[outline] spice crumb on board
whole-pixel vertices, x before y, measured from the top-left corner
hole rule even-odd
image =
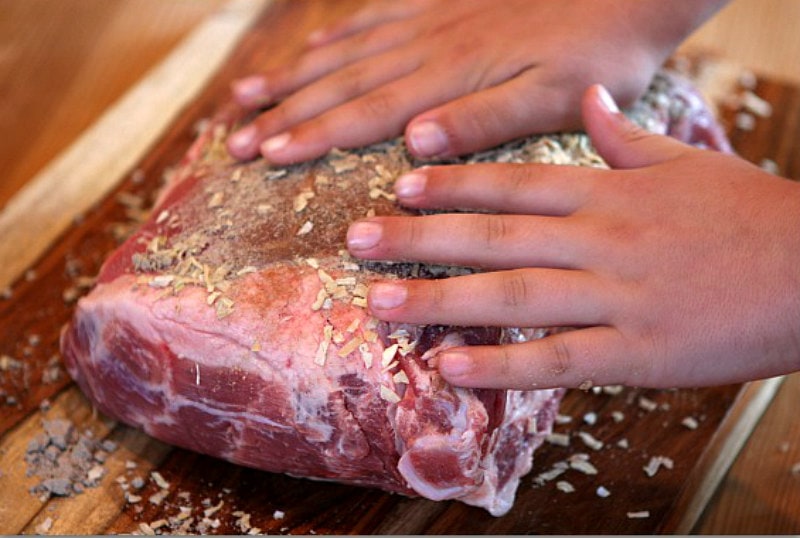
[[[35,533],[41,535],[46,534],[52,529],[53,523],[53,519],[50,517],[48,517],[40,523],[35,527]]]
[[[71,421],[64,419],[45,420],[42,423],[42,430],[29,441],[25,456],[27,467],[26,476],[36,476],[40,481],[29,490],[44,499],[54,496],[71,496],[82,493],[85,489],[98,486],[107,471],[103,466],[109,454],[117,449],[117,444],[109,440],[102,441],[95,439],[90,429],[80,433]]]
[[[558,446],[565,447],[569,446],[570,442],[570,435],[563,433],[551,433],[546,436],[545,441],[550,444]]]
[[[233,494],[234,490],[229,488],[221,488],[216,495],[203,498],[199,503],[192,501],[192,494],[188,491],[176,491],[170,482],[158,471],[152,471],[144,478],[135,474],[138,464],[129,461],[125,464],[127,476],[119,476],[116,481],[125,494],[126,500],[134,518],[146,510],[140,503],[141,497],[132,493],[131,489],[140,490],[149,484],[158,488],[158,511],[153,519],[134,522],[133,535],[175,535],[216,534],[223,531],[228,535],[231,531],[244,535],[262,535],[266,531],[255,525],[253,520],[259,517],[266,518],[270,521],[278,521],[286,518],[286,511],[277,509],[258,516],[237,508],[234,501],[225,496]],[[290,527],[282,527],[281,534],[290,531]],[[213,483],[209,482],[208,486],[213,488]]]
[[[641,396],[638,401],[638,404],[640,408],[648,412],[654,411],[658,408],[658,404],[654,401],[648,398]]]
[[[674,463],[672,459],[668,457],[662,456],[653,456],[643,468],[644,472],[651,478],[655,476],[662,467],[670,470],[674,468]]]
[[[596,475],[598,472],[597,468],[589,461],[589,456],[586,454],[579,453],[571,455],[568,461],[570,468],[588,475]]]
[[[577,434],[585,445],[595,451],[601,450],[604,446],[603,442],[595,438],[594,436],[587,432],[579,431]]]
[[[681,420],[681,425],[688,429],[692,430],[696,430],[699,426],[698,420],[690,416],[688,416]]]
[[[570,482],[563,480],[556,482],[556,488],[560,491],[564,492],[565,493],[571,493],[575,491],[575,488]]]

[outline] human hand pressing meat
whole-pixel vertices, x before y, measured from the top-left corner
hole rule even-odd
[[[454,213],[425,216],[372,218],[354,223],[348,231],[348,250],[358,258],[382,260],[410,260],[482,267],[489,272],[441,280],[394,281],[373,285],[368,297],[370,311],[380,319],[397,322],[532,327],[565,326],[577,329],[530,342],[500,346],[450,348],[437,356],[439,370],[450,383],[463,386],[525,389],[617,384],[651,387],[701,386],[730,383],[800,370],[800,184],[771,175],[735,156],[694,148],[667,137],[650,134],[627,121],[602,87],[592,86],[583,99],[583,119],[595,146],[613,170],[538,164],[486,164],[422,168],[397,180],[395,189],[401,203],[416,208],[491,210],[497,214]]]
[[[645,90],[656,69],[687,35],[726,2],[722,0],[641,0],[634,2],[615,0],[407,0],[377,0],[341,23],[312,34],[309,49],[298,61],[233,83],[233,93],[240,104],[253,109],[275,104],[228,138],[228,149],[235,158],[248,159],[261,155],[279,165],[316,158],[335,148],[353,148],[405,134],[407,146],[418,158],[447,157],[484,149],[527,134],[569,130],[580,126],[579,103],[584,89],[593,82],[603,82],[623,105],[630,103]]]

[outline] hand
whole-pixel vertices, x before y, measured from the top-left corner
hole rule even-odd
[[[620,1],[616,0],[458,0],[411,0],[402,2],[378,0],[338,25],[311,35],[312,48],[293,64],[235,82],[232,89],[239,103],[253,109],[269,104],[275,104],[229,138],[228,149],[235,158],[250,159],[260,154],[279,165],[320,157],[334,147],[353,148],[391,138],[404,132],[410,152],[421,158],[447,157],[484,149],[526,134],[572,129],[580,126],[579,103],[584,89],[592,82],[603,82],[624,105],[642,94],[656,69],[689,32],[725,2],[721,0],[687,0],[666,3],[659,0]]]
[[[488,272],[443,280],[390,281],[373,285],[367,298],[373,315],[388,321],[476,326],[573,327],[577,329],[522,344],[452,348],[437,355],[439,370],[453,385],[525,389],[615,384],[655,387],[701,386],[737,382],[800,370],[800,184],[769,174],[735,156],[693,148],[672,139],[647,133],[619,114],[603,87],[593,86],[583,101],[584,121],[594,144],[613,170],[534,164],[521,165],[493,164],[421,168],[397,180],[395,191],[403,204],[417,208],[467,208],[497,213],[447,213],[427,216],[372,218],[353,224],[348,233],[348,250],[362,259],[411,260],[482,267]]]

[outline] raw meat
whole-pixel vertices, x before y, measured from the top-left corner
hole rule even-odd
[[[366,287],[379,278],[448,277],[471,269],[413,264],[364,263],[351,259],[343,249],[347,224],[366,215],[405,213],[392,201],[391,182],[415,165],[398,140],[353,152],[333,152],[324,160],[276,170],[263,161],[236,163],[224,153],[224,136],[242,115],[233,105],[223,108],[189,152],[159,200],[148,222],[106,261],[94,290],[79,302],[73,319],[62,333],[62,350],[69,372],[100,410],[161,440],[247,466],[302,477],[368,486],[437,500],[454,499],[484,508],[498,517],[510,510],[520,478],[531,470],[533,453],[551,430],[563,390],[516,391],[470,390],[449,386],[435,370],[436,350],[453,345],[526,341],[565,329],[479,328],[386,325],[370,317],[365,308]],[[692,91],[661,75],[648,96],[632,112],[648,128],[670,133],[677,125],[689,141],[720,147],[714,123],[703,123],[706,111],[682,94]],[[466,160],[535,161],[604,167],[584,134],[569,134],[524,139]]]

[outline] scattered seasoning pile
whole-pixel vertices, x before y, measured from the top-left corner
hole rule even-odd
[[[228,497],[232,490],[224,488],[215,495],[205,496],[197,502],[193,498],[194,494],[188,491],[176,490],[168,480],[158,471],[153,471],[146,475],[140,474],[134,461],[127,461],[125,475],[119,476],[116,480],[125,497],[126,502],[135,515],[143,513],[148,505],[160,506],[158,519],[139,521],[132,535],[163,535],[168,534],[193,535],[215,534],[227,529],[232,529],[242,535],[259,535],[267,532],[250,521],[254,516],[236,507],[235,502]],[[274,510],[271,515],[259,514],[258,518],[266,521],[273,531],[278,529],[282,534],[290,531],[290,526],[284,526],[274,529],[275,522],[282,521],[287,517],[283,510]]]
[[[28,372],[27,363],[3,353],[0,357],[0,377],[3,387],[10,387],[25,386],[27,383]],[[8,406],[15,406],[19,405],[19,398],[14,394],[10,393],[7,389],[0,387],[0,402],[4,402]]]
[[[8,354],[0,353],[0,405],[4,404],[12,407],[21,405],[21,396],[30,389],[32,371],[35,371],[30,360],[26,360],[34,355],[34,348],[40,344],[40,336],[33,334],[27,338],[28,345],[24,346],[21,353],[21,358],[17,358]],[[65,375],[59,354],[53,354],[43,365],[41,373],[41,383],[45,385],[57,382]]]
[[[87,488],[96,487],[106,473],[104,464],[109,454],[117,449],[117,444],[109,440],[97,441],[90,430],[79,432],[71,421],[64,419],[42,420],[43,431],[39,433],[29,442],[25,457],[27,465],[27,476],[35,476],[41,480],[31,488],[31,493],[41,496],[44,501],[52,496],[70,496],[82,493]]]
[[[563,494],[573,494],[590,488],[594,495],[601,499],[612,497],[621,488],[604,471],[604,464],[611,460],[622,458],[634,465],[641,460],[641,470],[648,479],[657,480],[660,473],[669,473],[677,465],[670,456],[651,453],[652,447],[636,446],[625,437],[626,428],[621,429],[614,425],[640,423],[644,421],[654,421],[666,427],[671,424],[686,430],[686,435],[699,428],[704,419],[703,415],[669,419],[663,413],[669,412],[673,406],[660,395],[660,402],[642,395],[638,390],[615,386],[593,386],[587,393],[596,396],[598,407],[577,417],[558,413],[555,419],[555,430],[545,438],[545,442],[557,450],[565,450],[564,457],[532,477],[532,485],[536,488],[550,487]],[[632,506],[628,511],[619,515],[628,519],[646,519],[652,516],[649,507]]]

